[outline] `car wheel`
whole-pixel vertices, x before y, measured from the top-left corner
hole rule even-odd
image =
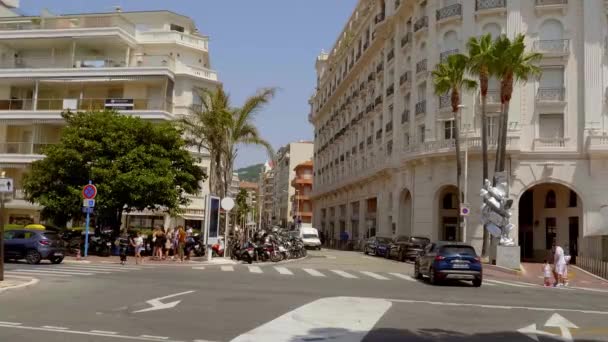
[[[414,277],[417,279],[422,279],[423,277],[420,271],[420,269],[417,263],[416,263],[414,267]]]
[[[29,264],[39,264],[41,261],[41,255],[35,250],[29,250],[26,255],[26,262]]]
[[[54,257],[50,258],[50,260],[52,264],[60,264],[63,260],[65,258],[61,257]]]
[[[475,278],[472,283],[473,283],[474,288],[475,287],[481,287],[482,283],[482,278]]]
[[[429,282],[433,285],[438,285],[438,279],[437,281],[435,271],[432,267],[429,271]]]

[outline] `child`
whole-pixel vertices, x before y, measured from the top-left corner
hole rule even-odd
[[[546,261],[548,260],[544,260],[543,270],[544,280],[544,286],[547,287],[551,287],[552,285],[552,280],[551,282],[552,276],[552,270],[551,265]]]

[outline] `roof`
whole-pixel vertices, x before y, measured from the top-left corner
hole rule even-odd
[[[244,189],[248,189],[257,190],[258,188],[258,184],[253,182],[243,181],[241,181],[239,185],[239,188]]]
[[[308,160],[306,161],[301,163],[295,166],[294,170],[295,170],[306,167],[313,167],[313,163],[312,160]]]

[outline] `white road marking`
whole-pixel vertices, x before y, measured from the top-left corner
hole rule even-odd
[[[231,342],[284,341],[298,342],[309,341],[360,342],[376,324],[392,305],[390,301],[382,299],[347,297],[332,297],[319,299],[300,307],[233,339]]]
[[[274,267],[276,271],[283,275],[293,275],[293,272],[292,272],[288,269],[284,267]]]
[[[568,289],[574,289],[588,291],[604,293],[608,293],[608,289],[597,289],[593,288],[575,287],[565,287]]]
[[[153,339],[163,340],[167,340],[170,338],[168,337],[161,336],[149,335],[140,335],[141,337]]]
[[[152,341],[160,341],[156,338],[145,337],[141,336],[134,336],[122,335],[118,334],[114,335],[100,333],[96,333],[91,331],[62,330],[51,329],[42,327],[22,326],[9,325],[5,325],[0,323],[0,328],[15,329],[24,330],[39,331],[43,331],[57,333],[77,335],[96,336],[100,336],[108,338],[127,340]],[[174,340],[164,340],[170,342],[178,342],[180,341]],[[208,341],[202,341],[205,342],[210,342]]]
[[[57,330],[69,330],[69,328],[56,326],[42,326],[42,328]]]
[[[119,268],[107,267],[100,267],[94,266],[96,267],[83,266],[71,265],[69,265],[64,266],[60,266],[56,268],[65,269],[76,269],[92,271],[104,271],[121,272],[125,272],[141,270],[141,269],[130,268],[128,269]]]
[[[22,323],[12,322],[0,321],[0,325],[6,325],[17,326],[22,325]]]
[[[66,270],[64,271],[75,272],[90,273],[92,272],[96,274],[109,274],[113,273],[108,271],[102,270],[86,270],[81,268],[69,267],[60,267],[51,269],[50,270],[54,271],[56,270],[61,271]]]
[[[322,273],[314,269],[305,268],[301,269],[310,275],[316,277],[324,277],[326,276]]]
[[[224,271],[234,271],[234,267],[232,266],[221,266],[221,270]]]
[[[199,266],[201,267],[192,267],[192,269],[199,270],[205,270],[205,267],[203,266]]]
[[[248,266],[249,272],[252,273],[263,273],[262,269],[258,266]]]
[[[108,335],[116,335],[119,333],[117,332],[110,331],[96,330],[91,330],[90,332],[92,333]]]
[[[55,274],[74,275],[78,275],[89,276],[95,274],[93,273],[89,273],[77,272],[71,271],[73,272],[63,271],[49,271],[45,270],[29,269],[16,269],[15,272],[21,272],[35,273],[44,274]]]
[[[182,292],[156,298],[146,301],[152,307],[132,312],[135,313],[139,313],[153,311],[168,309],[172,308],[178,305],[182,300],[178,300],[173,302],[165,303],[161,302],[162,300],[171,298],[188,294],[195,292],[193,289],[188,291]]]
[[[507,282],[491,279],[485,279],[484,281],[486,282],[498,284],[503,285],[518,287],[523,287],[527,288],[532,287],[534,286],[528,285],[524,285],[515,283]]]
[[[416,282],[416,280],[411,276],[399,273],[389,273],[389,274],[398,278],[404,279],[409,281]]]
[[[345,278],[354,279],[358,279],[358,277],[354,275],[344,271],[340,270],[330,270],[333,272]]]
[[[383,276],[372,272],[366,271],[361,271],[359,272],[365,275],[366,275],[375,279],[382,280],[389,280],[389,278]]]
[[[33,275],[38,276],[45,275],[59,277],[72,277],[71,275],[59,274],[43,274],[35,272],[22,272],[6,271],[5,274],[13,276],[12,275],[20,274],[18,275]]]

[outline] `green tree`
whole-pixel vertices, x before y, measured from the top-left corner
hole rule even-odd
[[[459,106],[461,102],[461,90],[474,90],[478,84],[473,80],[466,78],[465,74],[468,63],[468,58],[462,54],[450,55],[446,62],[438,64],[436,68],[432,73],[435,92],[438,96],[448,93],[450,94],[451,106],[454,119],[454,133],[455,143],[457,183],[457,193],[459,204],[463,202],[460,184],[462,171],[460,155],[460,134]],[[460,228],[460,215],[458,215],[458,225]]]
[[[478,76],[481,96],[481,134],[482,156],[482,171],[483,177],[482,181],[489,178],[488,171],[488,148],[487,117],[486,105],[487,105],[488,82],[493,73],[492,67],[496,59],[494,51],[495,47],[490,34],[486,34],[479,38],[475,37],[471,37],[467,44],[468,54],[469,56],[467,69],[472,74]],[[484,227],[483,233],[482,256],[487,256],[488,238],[488,232]]]
[[[43,205],[42,216],[61,226],[71,219],[81,217],[81,188],[91,180],[98,188],[95,211],[98,225],[119,229],[123,212],[138,210],[160,210],[172,212],[179,211],[179,207],[188,203],[186,193],[195,194],[201,189],[199,183],[207,177],[186,149],[180,131],[169,123],[153,124],[136,117],[121,115],[112,111],[70,113],[61,114],[67,123],[62,132],[60,142],[44,149],[45,158],[33,163],[31,170],[23,179],[27,200]]]
[[[495,42],[495,54],[497,57],[494,64],[494,69],[500,80],[500,93],[502,110],[499,122],[499,132],[497,152],[496,157],[495,172],[504,172],[505,168],[506,147],[508,127],[508,117],[510,102],[512,96],[514,84],[518,82],[523,83],[527,82],[531,76],[540,76],[541,70],[536,64],[542,57],[542,53],[526,52],[525,37],[523,34],[519,34],[512,40],[505,35],[501,35]]]

